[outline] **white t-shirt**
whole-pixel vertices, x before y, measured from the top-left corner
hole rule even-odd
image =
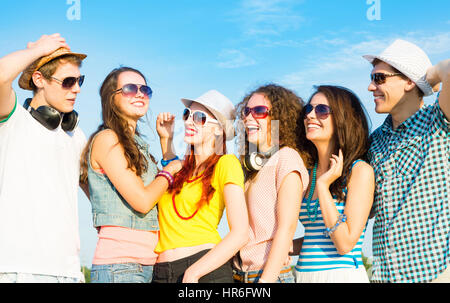
[[[17,272],[81,278],[79,253],[80,247],[78,219],[78,209],[79,163],[81,153],[86,143],[86,137],[78,126],[72,133],[66,133],[59,127],[52,132],[35,120],[16,100],[16,108],[8,120],[0,124],[0,272]]]

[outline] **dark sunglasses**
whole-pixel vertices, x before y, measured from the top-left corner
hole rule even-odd
[[[270,109],[266,106],[256,106],[251,108],[249,107],[245,107],[243,112],[244,114],[244,118],[248,116],[251,113],[254,119],[263,119],[267,117],[269,113]]]
[[[64,89],[68,89],[72,88],[78,81],[78,85],[81,87],[84,81],[85,77],[83,74],[82,76],[78,77],[68,77],[62,80],[58,79],[54,77],[50,77],[54,80],[62,84],[62,86]]]
[[[307,104],[304,108],[304,117],[305,119],[307,115],[312,112],[313,108],[315,111],[316,117],[319,119],[323,120],[327,118],[331,113],[331,108],[327,105],[323,104],[319,104],[315,106],[311,105],[312,104]]]
[[[143,94],[145,98],[151,98],[152,94],[152,90],[149,86],[145,85],[127,84],[113,92],[116,93],[121,92],[123,96],[128,97],[135,97],[139,91]]]
[[[371,81],[372,81],[377,85],[385,84],[387,77],[390,77],[402,75],[401,73],[375,73],[370,75]]]
[[[193,122],[197,125],[202,126],[206,125],[207,122],[218,123],[219,123],[217,120],[210,117],[205,113],[201,111],[191,111],[190,108],[185,108],[183,112],[183,116],[182,117],[183,121],[187,121],[192,115]]]

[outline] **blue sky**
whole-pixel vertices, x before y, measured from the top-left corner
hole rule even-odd
[[[169,111],[179,115],[183,107],[179,98],[195,98],[210,89],[217,89],[231,99],[234,104],[238,103],[246,93],[263,84],[274,82],[292,89],[307,100],[316,84],[333,84],[348,87],[359,95],[370,115],[373,130],[381,124],[386,116],[374,114],[373,99],[367,89],[371,65],[360,56],[370,53],[378,53],[397,38],[402,38],[418,44],[427,52],[433,64],[450,57],[450,2],[442,0],[415,1],[409,0],[380,0],[380,20],[369,21],[366,13],[373,5],[364,0],[244,0],[211,1],[201,0],[156,1],[120,0],[80,0],[80,20],[69,20],[66,12],[73,6],[66,0],[3,0],[0,15],[0,56],[25,47],[27,42],[37,40],[42,34],[61,33],[73,50],[88,54],[81,72],[87,77],[75,107],[81,116],[80,125],[88,137],[100,124],[100,102],[98,91],[101,83],[110,70],[121,65],[135,67],[144,73],[154,91],[149,116],[150,126],[142,125],[141,129],[146,135],[155,156],[160,160],[160,152],[154,129],[155,119],[159,112]],[[96,242],[96,233],[92,226],[89,202],[80,191],[79,208],[82,264],[90,266]],[[21,100],[31,95],[17,87],[17,81],[13,84]],[[370,227],[364,247],[366,255],[370,255]],[[183,151],[183,140],[176,136],[176,148]],[[223,221],[219,227],[222,234],[226,233],[226,225]],[[434,101],[432,97],[425,99],[427,103]],[[177,130],[181,129],[183,124],[177,123]],[[296,234],[301,234],[301,226]]]

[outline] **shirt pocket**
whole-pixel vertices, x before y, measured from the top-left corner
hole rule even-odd
[[[416,175],[420,170],[424,162],[423,143],[421,137],[417,137],[405,142],[400,145],[394,156],[396,172],[397,176],[411,177]]]

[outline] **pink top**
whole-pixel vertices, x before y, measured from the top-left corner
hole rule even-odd
[[[299,173],[301,177],[303,186],[303,196],[308,186],[309,180],[308,172],[299,153],[293,149],[288,147],[284,147],[274,154],[257,174],[252,181],[245,183],[245,193],[249,213],[250,235],[249,242],[240,251],[240,255],[242,262],[242,266],[239,266],[237,258],[234,259],[235,266],[243,271],[251,271],[263,269],[270,251],[277,225],[276,209],[278,198],[278,192],[285,177],[290,173],[295,171]],[[291,259],[287,255],[285,265],[289,265]],[[292,245],[290,249],[292,252]]]
[[[102,226],[99,231],[98,236],[98,241],[93,261],[92,263],[98,265],[125,263],[138,263],[144,265],[154,265],[158,256],[154,251],[155,248],[158,241],[158,231],[150,231],[136,230],[123,227],[113,226]]]

